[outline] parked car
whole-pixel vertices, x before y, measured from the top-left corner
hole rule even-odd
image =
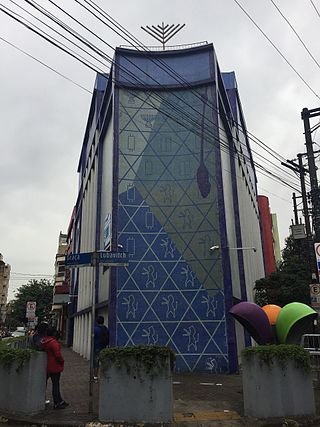
[[[12,333],[11,336],[14,337],[22,337],[26,335],[26,334],[25,330],[18,329]]]

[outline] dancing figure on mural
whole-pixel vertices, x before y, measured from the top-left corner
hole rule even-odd
[[[214,319],[216,316],[216,312],[218,303],[219,302],[215,300],[214,295],[213,297],[207,296],[203,296],[201,303],[206,304],[207,306],[206,317],[210,317],[209,316],[211,312],[212,315]]]
[[[167,307],[166,318],[168,319],[171,314],[174,320],[176,316],[176,312],[178,305],[178,301],[175,301],[173,296],[171,295],[170,294],[167,298],[163,297],[162,301],[162,305],[167,305]]]
[[[179,214],[179,218],[183,218],[183,222],[182,226],[183,230],[187,229],[188,230],[192,229],[193,223],[193,216],[189,209],[187,208]]]
[[[135,299],[134,295],[129,295],[129,297],[124,299],[122,303],[123,305],[127,305],[127,309],[126,318],[127,320],[131,314],[132,316],[132,318],[135,319],[138,306],[138,302],[135,301]]]
[[[155,288],[157,276],[157,272],[155,270],[153,265],[149,265],[147,268],[143,268],[143,270],[142,275],[146,275],[147,277],[146,283],[145,284],[146,288],[149,288],[149,284],[152,288]]]
[[[218,365],[216,359],[212,358],[208,358],[206,362],[207,369],[210,370],[211,373],[218,373]]]
[[[170,241],[169,238],[165,238],[167,239],[161,239],[162,243],[159,245],[165,248],[164,258],[168,258],[169,256],[172,258],[174,258],[174,247],[173,242]]]
[[[185,334],[182,335],[188,337],[188,344],[187,346],[189,352],[192,346],[195,352],[196,350],[197,352],[197,344],[199,341],[199,333],[198,333],[193,325],[191,325],[188,329],[184,329]]]
[[[158,334],[156,334],[156,332],[153,326],[149,326],[149,328],[147,329],[143,329],[143,332],[142,337],[146,337],[147,339],[147,345],[155,345],[158,341]]]
[[[164,193],[163,199],[163,203],[166,204],[166,203],[171,204],[173,199],[174,191],[170,184],[165,184],[167,185],[162,185],[160,188],[160,192]]]
[[[187,267],[183,267],[181,271],[181,275],[185,275],[186,276],[184,286],[187,287],[194,287],[194,276],[192,271],[188,265]]]

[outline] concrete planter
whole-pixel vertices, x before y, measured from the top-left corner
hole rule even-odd
[[[261,363],[257,354],[250,355],[250,359],[243,358],[242,370],[243,384],[244,410],[245,415],[260,418],[279,417],[293,415],[315,415],[315,405],[312,379],[312,375],[297,367],[293,361],[289,360],[287,366],[283,369],[276,360],[270,366],[265,363]]]
[[[113,364],[101,372],[100,380],[99,401],[99,417],[100,421],[133,423],[167,423],[172,421],[173,417],[173,403],[172,374],[170,364],[170,357],[168,356],[163,367],[155,375],[150,376],[143,365],[138,367],[135,359],[129,356],[124,365],[120,369]]]
[[[3,366],[0,361],[0,411],[13,414],[35,414],[45,409],[46,376],[47,354],[42,352],[36,352],[31,355],[30,360],[25,362],[20,370],[17,371],[18,363],[13,363],[10,368]]]

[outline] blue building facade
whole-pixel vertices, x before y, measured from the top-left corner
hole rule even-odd
[[[247,299],[252,275],[257,279],[263,275],[263,267],[253,272],[241,248],[249,243],[260,249],[258,264],[263,265],[258,213],[255,209],[256,185],[253,163],[233,72],[221,75],[212,44],[199,47],[174,51],[145,53],[126,49],[117,49],[113,68],[109,76],[98,76],[94,100],[91,106],[85,142],[80,161],[80,197],[78,201],[78,249],[90,250],[90,232],[85,231],[86,243],[82,237],[84,224],[88,221],[90,208],[83,208],[84,184],[89,165],[90,134],[94,136],[94,158],[97,165],[92,173],[93,181],[92,190],[95,210],[92,227],[85,227],[94,230],[91,247],[97,250],[122,247],[129,253],[129,266],[94,272],[97,295],[97,306],[108,318],[112,346],[125,346],[142,344],[170,346],[176,353],[176,371],[236,372],[238,362],[238,348],[250,343],[241,330],[237,335],[233,320],[227,314],[235,299]],[[89,300],[84,299],[82,305],[74,310],[76,348],[81,353],[81,334],[86,333],[85,321],[89,321]],[[245,210],[251,209],[256,222],[247,231],[243,220],[243,207],[238,200],[243,187],[248,194],[252,193],[252,207],[245,203]],[[74,274],[74,285],[84,294],[86,277],[81,278]],[[243,167],[242,176],[238,176]]]

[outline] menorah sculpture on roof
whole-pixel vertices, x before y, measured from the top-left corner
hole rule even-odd
[[[176,24],[168,25],[170,24],[165,24],[162,21],[162,25],[156,25],[158,26],[151,25],[151,27],[147,25],[146,27],[141,26],[141,29],[148,33],[150,35],[162,44],[163,48],[163,50],[165,50],[165,46],[167,42],[179,32],[185,25],[186,24]]]

